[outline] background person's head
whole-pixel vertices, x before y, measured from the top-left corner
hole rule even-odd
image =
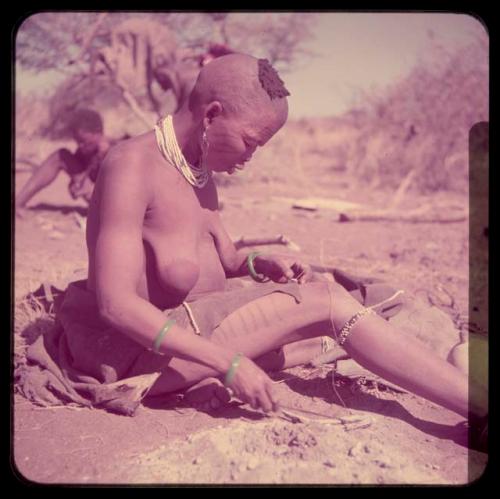
[[[200,123],[202,133],[205,129],[209,147],[204,158],[204,164],[214,171],[234,171],[235,167],[250,159],[256,148],[265,144],[285,123],[288,115],[287,91],[277,73],[266,60],[260,59],[244,54],[231,54],[215,59],[201,70],[188,102],[188,106],[193,116],[194,121]]]
[[[200,56],[199,61],[199,66],[202,67],[217,58],[234,53],[234,51],[225,45],[216,43],[210,43],[206,52]]]
[[[68,129],[74,138],[80,145],[85,144],[96,144],[101,140],[103,133],[103,122],[100,114],[95,111],[88,109],[78,109],[71,112],[68,119]]]

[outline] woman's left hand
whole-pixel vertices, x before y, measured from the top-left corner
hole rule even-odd
[[[311,281],[313,278],[313,273],[309,265],[292,256],[288,255],[259,254],[253,261],[256,272],[270,278],[273,282],[284,283],[288,282],[292,279],[296,279],[299,284]]]

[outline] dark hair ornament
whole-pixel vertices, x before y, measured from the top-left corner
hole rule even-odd
[[[290,95],[289,91],[285,88],[284,83],[279,76],[277,72],[271,65],[267,59],[258,59],[258,75],[260,83],[271,99],[278,98],[282,98]]]

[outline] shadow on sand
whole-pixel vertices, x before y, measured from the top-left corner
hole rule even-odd
[[[398,419],[407,423],[419,430],[431,436],[445,440],[453,440],[456,444],[466,447],[468,446],[468,438],[466,428],[460,425],[452,426],[425,420],[414,416],[397,400],[391,400],[381,399],[359,390],[353,393],[348,385],[337,387],[338,393],[346,403],[349,409],[358,410],[380,415],[389,418]],[[174,394],[168,396],[162,396],[148,397],[143,400],[143,404],[150,409],[163,410],[172,410],[189,415],[195,411],[204,412],[214,418],[233,419],[244,419],[254,421],[265,420],[267,417],[261,413],[242,406],[240,402],[234,401],[219,409],[208,411],[194,408],[180,401],[178,395]],[[340,405],[333,392],[326,384],[325,379],[317,377],[306,379],[288,374],[285,383],[291,390],[306,397],[318,397],[331,404]]]

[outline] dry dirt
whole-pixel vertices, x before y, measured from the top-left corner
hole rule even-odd
[[[185,483],[225,484],[299,484],[462,484],[472,481],[482,473],[487,459],[485,454],[467,449],[465,431],[454,426],[463,418],[413,395],[346,385],[336,387],[350,413],[369,417],[370,426],[347,431],[347,426],[316,422],[294,423],[265,417],[246,407],[234,405],[209,414],[178,404],[175,396],[151,400],[132,418],[89,409],[36,407],[18,395],[14,397],[13,463],[19,475],[26,480],[41,483],[117,484],[138,483],[170,484]],[[467,223],[439,224],[371,223],[337,223],[330,210],[306,211],[292,209],[288,203],[272,198],[277,194],[294,196],[298,186],[273,185],[272,179],[266,183],[245,185],[239,181],[220,189],[223,204],[222,217],[232,237],[284,234],[297,243],[308,261],[319,261],[322,240],[326,263],[354,272],[385,278],[416,295],[443,285],[453,296],[458,311],[468,313]],[[23,220],[17,220],[15,248],[16,349],[22,345],[21,334],[34,336],[47,326],[43,316],[30,315],[19,305],[21,297],[45,280],[63,286],[86,270],[85,234],[78,225],[74,203],[67,195],[64,178],[31,201],[34,207]],[[303,367],[274,374],[282,402],[289,406],[335,415],[343,407],[332,388],[329,366],[314,371]],[[349,188],[350,182],[340,178],[315,192],[323,196],[327,190],[337,198],[384,207],[385,195]],[[423,200],[414,198],[407,202],[416,207]],[[26,174],[19,174],[17,184],[25,183]]]

